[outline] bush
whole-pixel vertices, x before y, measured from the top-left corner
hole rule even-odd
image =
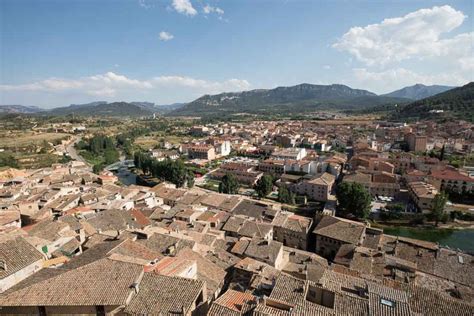
[[[416,214],[412,219],[410,222],[410,224],[415,225],[423,225],[425,221],[425,216],[422,214]]]

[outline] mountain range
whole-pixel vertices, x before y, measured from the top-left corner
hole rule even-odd
[[[390,103],[408,103],[410,99],[383,96],[379,96],[366,90],[354,89],[347,86],[338,84],[324,85],[301,84],[296,86],[284,87],[278,87],[274,89],[262,89],[239,92],[223,93],[215,95],[205,95],[168,114],[172,116],[216,116],[239,113],[272,114],[304,113],[317,110],[344,109],[373,106]]]
[[[215,95],[205,95],[189,103],[178,103],[167,105],[159,105],[149,102],[113,102],[99,101],[83,104],[72,104],[68,106],[45,110],[36,107],[16,105],[0,105],[0,113],[6,113],[42,115],[69,115],[92,116],[137,117],[150,116],[154,113],[171,116],[186,116],[219,117],[242,113],[270,115],[277,114],[285,115],[292,114],[302,114],[322,110],[372,111],[370,109],[381,109],[391,112],[395,110],[400,116],[411,115],[410,107],[418,108],[426,98],[456,90],[446,86],[426,86],[418,84],[400,89],[384,95],[377,95],[367,90],[355,89],[340,84],[324,85],[300,84],[295,86],[279,87],[272,89],[261,89],[239,92],[228,92]],[[452,97],[455,94],[447,94]]]
[[[0,113],[17,114],[26,114],[37,113],[45,110],[35,106],[14,105],[0,105]]]
[[[434,85],[428,86],[421,84],[415,84],[415,85],[403,88],[384,95],[383,96],[391,97],[404,98],[415,100],[423,99],[449,90],[455,88],[451,86]]]
[[[55,108],[48,110],[34,106],[12,105],[0,105],[0,114],[33,114],[59,116],[70,115],[72,114],[82,116],[96,116],[133,117],[150,116],[154,113],[161,114],[165,114],[171,111],[175,110],[184,105],[183,103],[177,103],[166,105],[159,105],[149,102],[115,102],[109,103],[105,101],[97,101],[83,104],[72,104],[68,106]]]

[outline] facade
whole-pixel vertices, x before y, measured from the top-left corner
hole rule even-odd
[[[196,145],[188,148],[188,155],[190,159],[195,159],[212,160],[216,159],[216,154],[215,149],[213,146],[209,145]]]
[[[474,191],[474,177],[469,176],[465,174],[458,172],[460,171],[449,169],[448,168],[443,170],[436,170],[432,171],[428,178],[430,183],[438,190],[443,190],[454,191],[459,193],[463,193],[470,192]]]
[[[285,171],[285,162],[281,160],[268,159],[263,161],[259,162],[258,169],[263,172],[265,173],[272,174],[283,174]]]
[[[423,182],[412,182],[408,184],[408,192],[412,201],[413,201],[417,209],[418,210],[423,213],[429,213],[432,209],[434,197],[438,194],[438,190],[430,184]]]
[[[316,245],[315,252],[323,257],[331,259],[337,254],[341,246],[346,244],[359,245],[364,241],[366,225],[361,223],[331,216],[322,216],[322,217],[313,231],[316,237]]]
[[[408,133],[405,137],[405,141],[407,142],[409,150],[411,151],[418,152],[425,152],[427,149],[427,137],[414,134],[415,133]]]
[[[361,185],[373,196],[386,196],[393,197],[400,193],[400,186],[397,178],[395,175],[384,172],[368,173],[356,172],[349,174],[345,175],[343,181],[357,183]]]
[[[284,244],[284,246],[305,250],[307,249],[309,236],[312,224],[312,220],[309,218],[296,215],[290,212],[280,212],[275,218],[272,224],[274,225],[273,232],[274,230],[273,237],[274,239]]]
[[[335,181],[335,176],[331,174],[327,173],[323,173],[322,175],[313,179],[309,180],[304,180],[296,184],[291,186],[291,190],[300,195],[306,195],[310,199],[316,201],[326,201],[328,200],[334,185]]]

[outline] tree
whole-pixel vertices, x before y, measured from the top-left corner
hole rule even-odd
[[[113,163],[119,160],[119,154],[116,150],[112,149],[107,149],[104,154],[105,164],[108,165]]]
[[[445,216],[445,211],[444,213],[445,206],[448,200],[448,194],[444,192],[441,192],[436,195],[433,201],[432,209],[431,214],[432,219],[435,221],[435,226],[438,226],[439,222],[443,220]]]
[[[187,175],[187,184],[188,188],[192,188],[194,186],[195,182],[195,178],[194,173],[190,170],[188,170]]]
[[[269,175],[263,175],[257,182],[254,188],[260,198],[262,198],[268,196],[271,192],[273,188],[273,180],[271,176]]]
[[[169,161],[169,164],[168,164],[170,176],[167,180],[168,180],[173,183],[178,187],[183,187],[185,183],[186,185],[188,175],[186,170],[182,162],[172,163],[174,162]]]
[[[93,171],[95,174],[99,174],[103,169],[103,165],[101,164],[95,164],[93,167]]]
[[[339,208],[343,213],[348,214],[352,214],[359,218],[367,218],[370,212],[371,202],[371,198],[370,194],[361,184],[357,183],[344,182],[338,186],[336,192],[336,196],[339,204]]]
[[[443,143],[443,146],[442,146],[439,158],[440,161],[443,161],[445,156],[445,146]]]
[[[222,177],[221,183],[219,185],[219,192],[222,193],[230,194],[234,194],[238,193],[238,192],[240,185],[238,181],[234,175],[232,174],[227,174]]]
[[[18,168],[19,166],[17,159],[15,158],[13,154],[7,153],[0,153],[0,167],[7,166],[9,167]]]
[[[294,193],[289,191],[286,185],[282,184],[279,188],[278,193],[278,201],[282,203],[291,204],[295,204],[295,195]]]

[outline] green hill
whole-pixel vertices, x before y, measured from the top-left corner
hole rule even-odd
[[[115,102],[111,103],[101,102],[94,102],[88,104],[74,105],[52,109],[51,111],[43,112],[43,114],[56,115],[60,116],[63,115],[68,115],[72,114],[80,116],[92,116],[115,117],[140,117],[153,115],[153,111],[150,107],[132,103],[122,102]]]
[[[434,119],[438,118],[455,119],[462,119],[474,122],[474,81],[461,87],[455,88],[439,94],[402,106],[391,115],[392,118],[399,119]]]

